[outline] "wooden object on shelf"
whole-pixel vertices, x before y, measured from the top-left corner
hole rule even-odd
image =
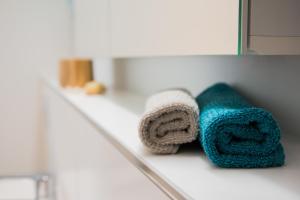
[[[60,85],[63,87],[84,87],[84,85],[92,80],[93,80],[92,69],[92,61],[89,59],[65,59],[60,62],[60,71],[59,69],[60,75],[59,74],[60,80]]]

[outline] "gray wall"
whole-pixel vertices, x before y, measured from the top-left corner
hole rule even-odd
[[[243,56],[239,57],[235,56],[193,56],[189,57],[169,57],[147,58],[121,59],[116,60],[115,75],[116,86],[120,88],[124,88],[147,95],[159,90],[170,87],[187,87],[195,96],[208,86],[216,82],[227,82],[234,85],[237,88],[255,104],[265,107],[273,113],[279,122],[284,134],[293,135],[299,135],[300,125],[299,121],[300,117],[300,92],[299,88],[300,84],[300,56]]]

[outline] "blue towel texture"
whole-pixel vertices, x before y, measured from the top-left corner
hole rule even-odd
[[[209,159],[217,166],[227,168],[260,168],[280,166],[284,164],[285,157],[282,145],[280,143],[280,130],[271,113],[261,108],[255,107],[249,103],[231,87],[223,83],[219,83],[207,89],[196,98],[200,111],[200,117],[199,121],[200,127],[200,141],[205,152]]]

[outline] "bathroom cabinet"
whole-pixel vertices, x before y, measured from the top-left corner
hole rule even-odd
[[[97,57],[105,57],[110,55],[109,48],[110,50],[109,13],[109,0],[73,0],[72,9],[72,25],[73,42],[74,46],[73,47],[75,56],[92,58]]]
[[[189,0],[185,1],[175,0],[166,0],[162,1],[158,0],[147,1],[131,0],[111,0],[111,20],[112,42],[112,55],[118,57],[143,56],[170,55],[191,55],[214,54],[238,54],[239,26],[239,0],[230,0],[226,1],[212,0]]]
[[[248,38],[249,46],[249,50],[261,54],[293,54],[300,55],[300,25],[299,21],[300,17],[300,1],[296,0],[250,0],[249,5],[249,34]]]
[[[213,0],[166,0],[162,1],[158,0],[147,1],[133,0],[74,0],[75,54],[79,56],[99,57],[108,56],[117,57],[166,56],[199,55],[230,55],[253,54],[300,54],[300,25],[297,20],[300,16],[299,11],[300,5],[298,0],[229,0],[225,1]]]
[[[58,200],[105,199],[202,199],[210,200],[221,199],[227,200],[244,199],[271,199],[276,200],[285,199],[294,200],[299,199],[299,170],[300,162],[298,154],[300,148],[299,141],[287,136],[284,139],[283,143],[287,157],[287,163],[283,167],[264,169],[224,169],[213,167],[199,148],[182,148],[179,153],[172,155],[155,155],[148,152],[139,140],[137,128],[145,102],[146,97],[125,91],[112,90],[104,96],[87,96],[79,89],[61,89],[55,81],[46,81],[44,88],[44,115],[47,135],[50,171],[55,177]]]
[[[104,131],[99,129],[85,117],[78,112],[79,110],[67,101],[62,94],[56,92],[47,86],[43,93],[47,141],[49,161],[49,172],[54,176],[56,197],[57,200],[118,199],[138,199],[153,200],[151,199],[165,200],[170,199],[137,169],[111,144]],[[74,94],[79,94],[75,91],[70,92]]]

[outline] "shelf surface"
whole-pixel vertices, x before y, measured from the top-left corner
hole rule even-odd
[[[285,148],[286,158],[286,165],[279,168],[257,169],[224,169],[218,168],[212,165],[198,146],[183,146],[176,155],[155,155],[148,152],[143,146],[139,139],[137,129],[140,117],[143,111],[145,101],[145,97],[122,91],[111,91],[107,94],[102,96],[86,96],[80,89],[61,89],[55,81],[51,81],[46,84],[53,89],[60,96],[69,103],[99,130],[99,134],[103,134],[125,157],[172,199],[203,199],[207,200],[216,199],[230,200],[239,199],[271,199],[273,200],[277,199],[296,200],[300,199],[300,143],[298,138],[283,138],[283,144]]]

